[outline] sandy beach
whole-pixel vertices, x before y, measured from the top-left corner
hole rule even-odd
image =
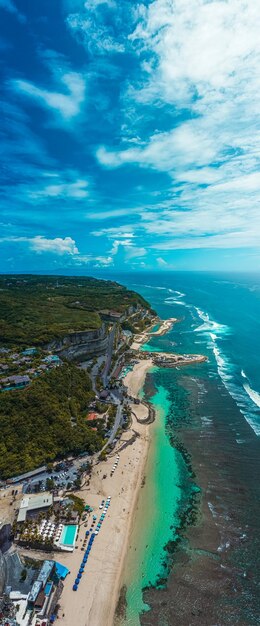
[[[83,553],[81,549],[86,530],[84,523],[80,526],[77,542],[77,547],[73,553],[61,553],[56,556],[57,560],[69,567],[70,573],[64,583],[64,588],[60,602],[60,615],[62,623],[67,626],[77,623],[77,626],[112,626],[120,587],[121,575],[130,532],[133,523],[138,492],[142,482],[149,445],[149,426],[145,424],[140,424],[133,415],[133,421],[130,429],[124,433],[112,453],[105,461],[97,464],[93,469],[90,485],[82,489],[78,495],[94,508],[93,514],[100,516],[99,504],[110,494],[111,504],[100,532],[96,537],[87,565],[77,592],[72,591],[72,587],[81,562]],[[145,378],[147,372],[152,365],[151,359],[137,363],[132,371],[128,373],[124,381],[128,387],[130,396],[137,396]],[[141,405],[134,405],[134,410],[137,417],[143,419],[148,408]],[[113,476],[109,475],[117,454],[120,458],[118,465]]]
[[[171,318],[164,320],[160,320],[159,327],[155,332],[150,329],[153,328],[154,324],[149,328],[137,335],[135,335],[133,341],[131,345],[131,349],[137,350],[153,336],[162,336],[168,332],[172,328],[173,324],[177,323],[179,320],[176,318]]]

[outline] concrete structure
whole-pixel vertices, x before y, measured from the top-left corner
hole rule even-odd
[[[14,477],[11,478],[6,481],[8,484],[14,484],[19,482],[23,482],[23,481],[31,478],[45,472],[47,468],[46,465],[45,465],[36,469],[18,476]]]
[[[17,522],[25,522],[28,514],[32,516],[39,512],[48,510],[53,504],[53,495],[49,493],[44,493],[39,495],[28,497],[23,498],[20,505],[19,514],[18,512]]]
[[[34,605],[37,600],[38,596],[45,586],[49,578],[54,571],[55,565],[55,561],[51,560],[45,560],[39,573],[37,578],[32,587],[28,597],[28,602]]]
[[[106,320],[104,321],[117,322],[122,321],[125,317],[125,313],[117,312],[119,311],[105,309],[100,311],[100,315],[101,319]]]

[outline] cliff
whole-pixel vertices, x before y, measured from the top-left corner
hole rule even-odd
[[[47,349],[59,354],[61,357],[65,357],[70,360],[82,360],[85,358],[89,358],[100,355],[106,352],[108,344],[108,335],[104,324],[99,329],[80,332],[70,333],[59,339],[50,342],[45,346]]]

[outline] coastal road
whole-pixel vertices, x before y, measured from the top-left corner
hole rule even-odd
[[[111,434],[106,444],[106,446],[112,443],[116,435],[116,433],[122,422],[122,411],[123,407],[122,403],[122,399],[121,399],[117,397],[111,392],[111,396],[114,402],[117,406],[117,410],[114,425],[113,425]]]

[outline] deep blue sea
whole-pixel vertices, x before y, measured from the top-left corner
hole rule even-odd
[[[260,276],[253,274],[222,274],[186,272],[120,274],[116,277],[118,281],[143,295],[151,304],[162,318],[175,317],[181,318],[181,323],[175,326],[163,345],[162,338],[152,340],[152,345],[156,347],[156,341],[161,350],[175,351],[174,344],[176,339],[176,352],[196,352],[206,354],[210,361],[209,376],[219,376],[243,415],[257,435],[260,435]]]

